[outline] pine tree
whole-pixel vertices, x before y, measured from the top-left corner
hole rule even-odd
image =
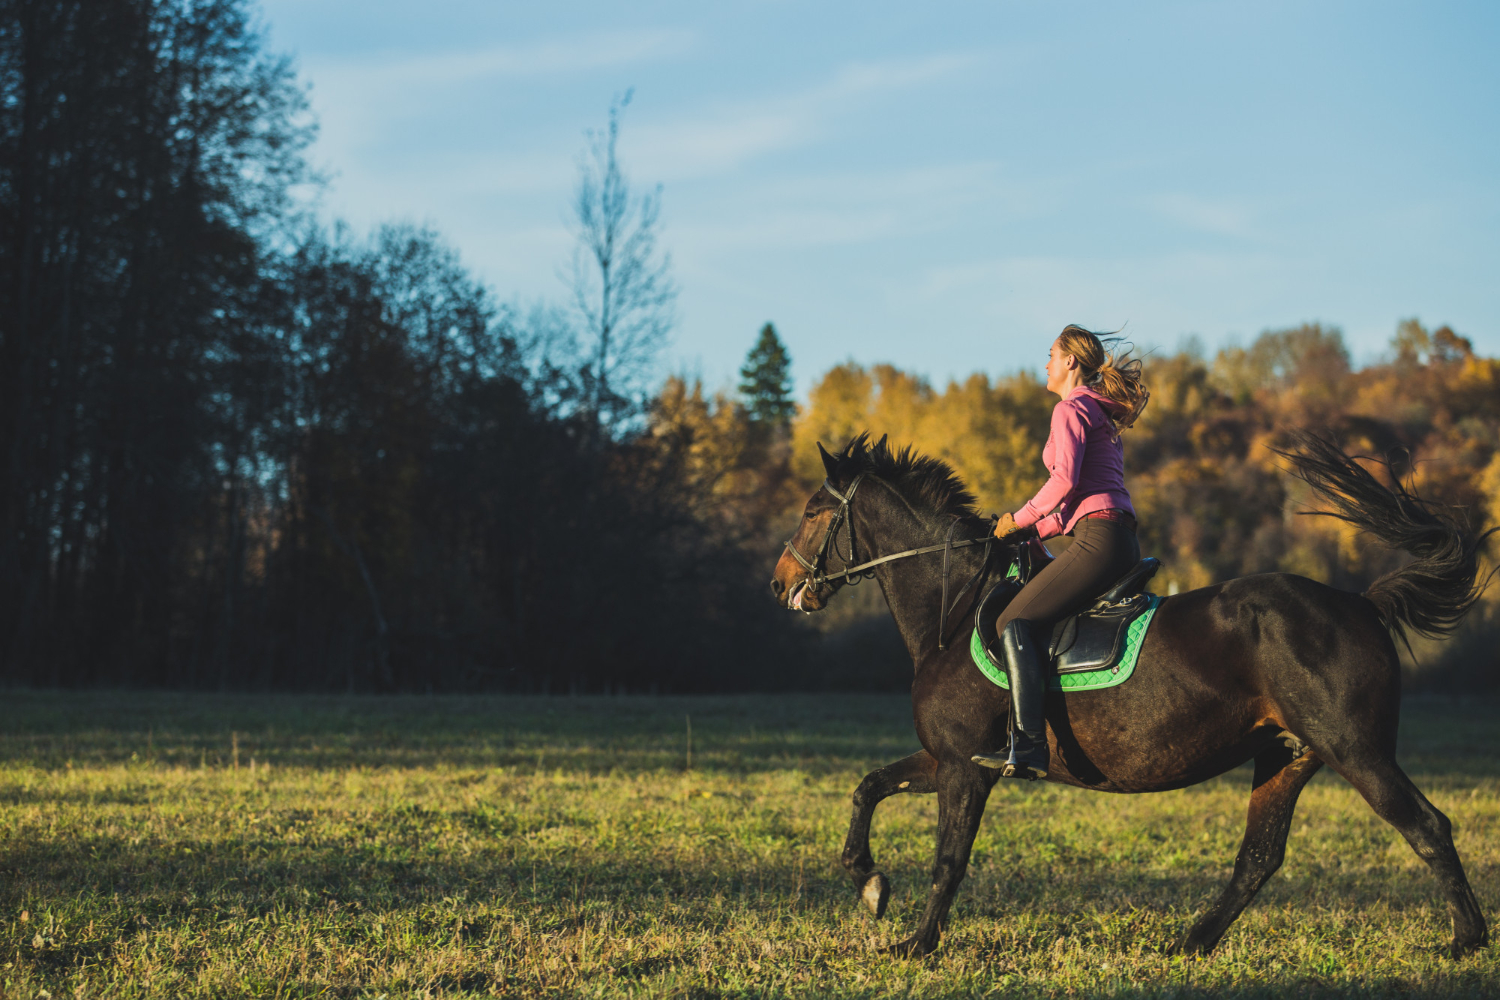
[[[795,405],[791,398],[790,357],[773,324],[768,322],[761,331],[756,343],[747,356],[745,364],[740,370],[741,380],[738,391],[744,396],[751,419],[762,426],[783,428],[789,426],[795,413]]]

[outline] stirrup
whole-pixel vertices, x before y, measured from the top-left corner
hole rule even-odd
[[[1008,758],[1001,772],[1001,777],[1023,780],[1043,780],[1046,776],[1050,755],[1050,751],[1044,734],[1034,738],[1022,731],[1015,730],[1011,734]],[[1017,744],[1022,739],[1029,745],[1018,752]]]
[[[1013,761],[1009,761],[1004,765],[1000,777],[1031,781],[1044,780],[1049,772],[1044,768],[1039,768]]]
[[[1013,736],[1005,754],[993,753],[980,753],[971,756],[971,761],[985,767],[1001,770],[1001,777],[1025,780],[1044,780],[1048,773],[1046,766],[1050,752],[1044,742],[1040,744],[1033,743],[1032,755],[1043,755],[1041,765],[1016,760],[1015,740]]]

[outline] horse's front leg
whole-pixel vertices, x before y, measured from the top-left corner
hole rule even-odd
[[[852,877],[856,892],[878,920],[883,915],[889,899],[890,885],[886,876],[875,869],[869,842],[871,821],[877,805],[892,795],[902,793],[930,793],[936,790],[937,761],[924,750],[868,773],[853,794],[853,814],[842,857],[843,865]]]
[[[972,847],[993,781],[992,773],[967,760],[940,762],[935,776],[939,800],[939,824],[936,855],[932,875],[932,886],[925,911],[915,934],[890,948],[895,953],[907,956],[923,956],[935,950],[956,892],[965,875]]]

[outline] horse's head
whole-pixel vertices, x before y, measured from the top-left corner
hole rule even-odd
[[[801,521],[777,563],[770,586],[774,595],[783,607],[810,613],[824,608],[835,591],[846,582],[845,578],[828,579],[828,574],[837,572],[854,561],[850,503],[861,479],[861,473],[840,473],[841,460],[848,457],[849,447],[839,456],[830,455],[819,442],[818,447],[827,476],[823,486],[808,499]],[[839,540],[841,534],[845,540],[842,552]]]
[[[895,560],[983,544],[986,555],[990,552],[988,525],[974,511],[975,500],[950,467],[941,460],[916,454],[910,447],[892,450],[884,436],[872,445],[867,433],[860,433],[836,456],[818,445],[826,475],[823,486],[809,498],[800,523],[777,564],[770,586],[779,603],[788,610],[821,611],[840,587],[874,575]]]

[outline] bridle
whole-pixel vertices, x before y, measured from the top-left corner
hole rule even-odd
[[[874,575],[865,566],[851,567],[854,555],[854,539],[850,505],[859,486],[865,477],[863,472],[854,478],[846,493],[840,493],[826,477],[822,488],[841,503],[811,561],[795,547],[792,539],[786,540],[785,547],[808,573],[806,584],[809,588],[816,588],[827,582],[841,578],[853,585]],[[844,561],[845,569],[838,573],[829,574],[824,571],[830,549]],[[848,556],[838,552],[836,538],[841,526],[846,528],[848,537]]]
[[[948,580],[952,549],[984,544],[985,552],[979,569],[951,601],[954,607],[988,570],[992,544],[996,541],[992,530],[982,538],[954,540],[953,535],[960,522],[956,515],[950,525],[944,543],[914,548],[853,564],[855,541],[850,505],[866,473],[861,472],[851,482],[846,492],[840,493],[826,477],[822,487],[840,503],[811,561],[788,539],[784,546],[809,575],[803,583],[807,589],[815,589],[826,583],[841,580],[851,586],[874,577],[874,567],[901,559],[940,551],[944,552],[938,642],[939,651],[946,648],[946,619],[951,609],[948,598]],[[842,560],[844,569],[828,573],[826,566],[830,550]],[[841,527],[845,529],[847,537],[847,555],[838,551],[837,536]]]

